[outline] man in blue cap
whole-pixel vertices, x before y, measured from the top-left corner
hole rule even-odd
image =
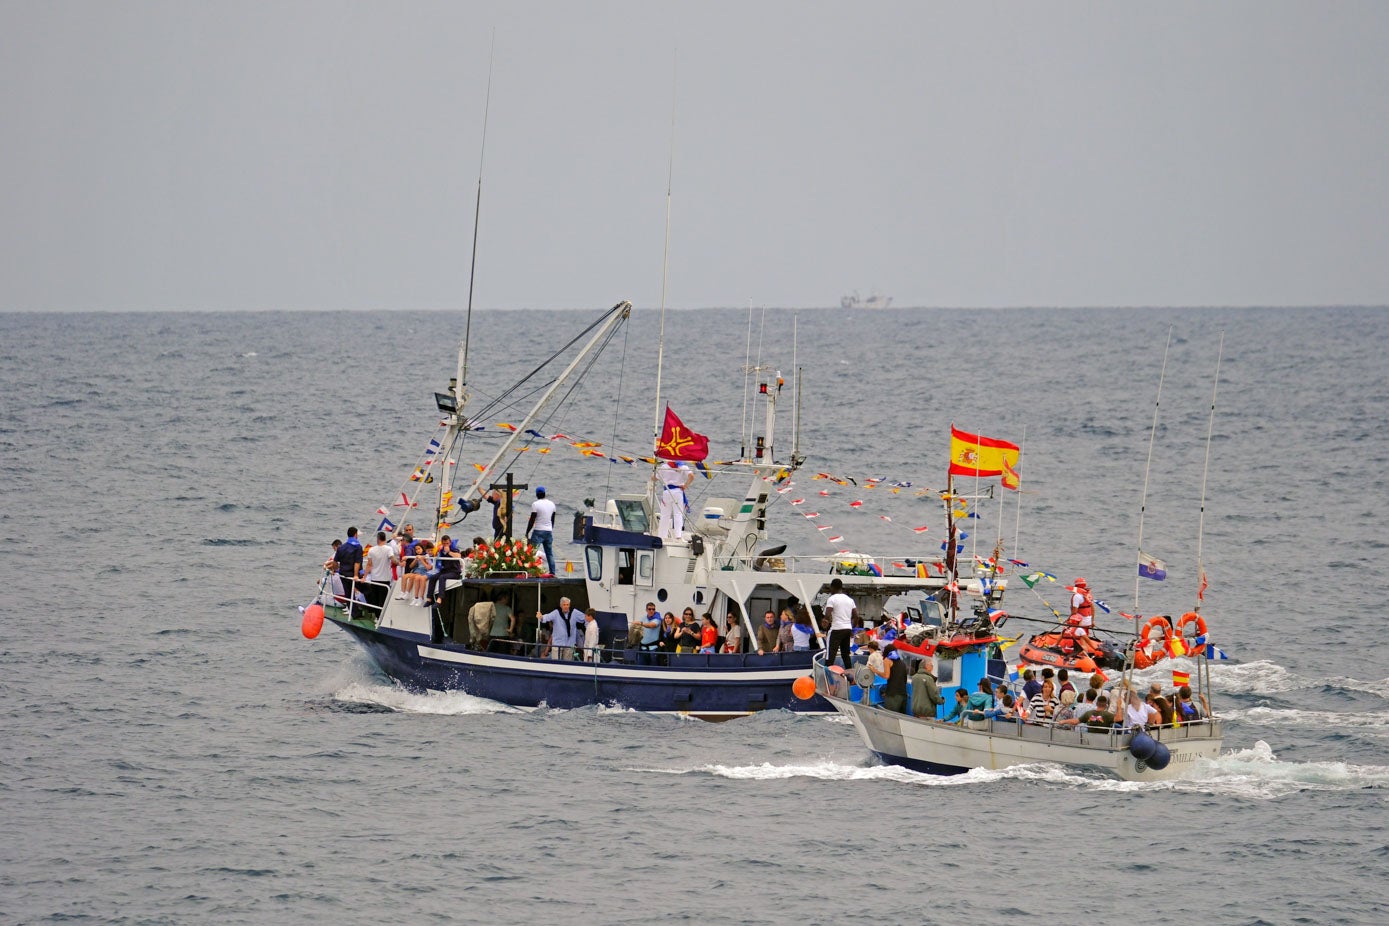
[[[532,503],[527,526],[527,534],[532,544],[543,548],[550,574],[557,574],[553,552],[553,525],[556,505],[546,497],[546,488],[540,485],[536,489],[536,501]]]

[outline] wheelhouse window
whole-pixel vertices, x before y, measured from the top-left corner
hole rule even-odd
[[[595,582],[601,581],[602,577],[602,548],[594,545],[588,545],[585,550],[585,555],[588,579]]]
[[[635,550],[628,548],[619,548],[617,552],[617,585],[633,585],[635,578]]]
[[[624,530],[641,533],[647,532],[649,528],[649,522],[644,505],[640,500],[632,499],[616,499],[615,503],[622,526]]]

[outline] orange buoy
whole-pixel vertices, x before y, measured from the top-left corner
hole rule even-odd
[[[305,638],[313,639],[318,636],[322,628],[324,620],[324,609],[321,603],[315,602],[304,610],[301,630]]]
[[[796,698],[803,700],[808,700],[815,696],[816,692],[816,686],[813,678],[809,676],[803,676],[798,678],[793,682],[792,691]]]
[[[1093,673],[1098,667],[1094,660],[1087,656],[1083,656],[1076,661],[1076,668],[1085,673]]]

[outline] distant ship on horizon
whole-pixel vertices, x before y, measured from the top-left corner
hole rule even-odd
[[[892,296],[883,296],[873,289],[867,297],[861,297],[857,291],[850,295],[842,296],[841,301],[841,308],[848,309],[885,309],[891,306]]]

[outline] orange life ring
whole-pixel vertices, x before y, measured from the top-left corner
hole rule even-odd
[[[1142,629],[1139,638],[1139,649],[1145,649],[1150,645],[1153,628],[1160,628],[1163,633],[1165,644],[1170,644],[1172,637],[1172,629],[1167,619],[1160,616],[1156,616],[1149,619]]]
[[[1135,652],[1135,666],[1140,669],[1148,668],[1164,658],[1172,655],[1172,628],[1166,617],[1154,616],[1142,627]],[[1160,628],[1162,633],[1161,647],[1157,653],[1150,653],[1149,648],[1153,642],[1152,633],[1155,628]]]
[[[1195,612],[1186,612],[1177,623],[1176,635],[1182,639],[1187,653],[1192,656],[1199,656],[1205,652],[1206,644],[1202,642],[1195,642],[1197,638],[1207,635],[1207,626],[1203,618]],[[1188,643],[1184,628],[1194,623],[1196,627],[1196,637],[1191,638],[1193,642]]]

